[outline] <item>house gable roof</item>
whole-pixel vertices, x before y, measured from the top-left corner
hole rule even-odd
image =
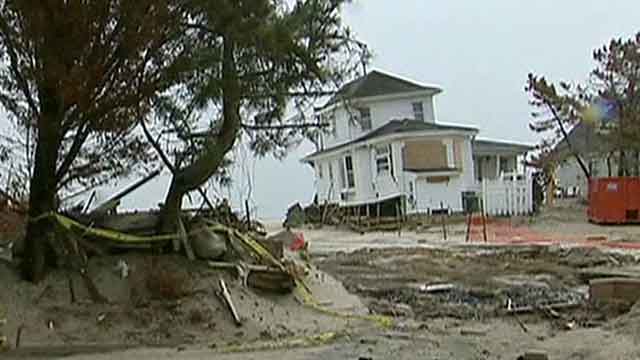
[[[568,138],[571,143],[571,149],[577,153],[584,156],[590,153],[605,152],[610,148],[610,146],[597,131],[595,127],[585,123],[580,122],[571,129],[568,134]],[[552,153],[559,158],[562,158],[570,155],[570,150],[566,141],[563,139],[553,147]]]
[[[322,108],[324,108],[344,100],[369,97],[385,95],[397,94],[430,90],[436,93],[443,91],[435,86],[430,86],[424,85],[389,74],[377,70],[373,70],[367,74],[348,83],[341,87],[337,92]]]
[[[359,143],[389,135],[398,134],[408,134],[420,132],[420,133],[432,131],[453,131],[478,132],[477,128],[455,125],[439,124],[410,119],[406,119],[402,120],[391,120],[386,124],[365,134],[360,137],[345,143],[315,152],[305,157],[307,159],[321,155],[344,148]]]
[[[508,154],[512,155],[521,154],[530,151],[534,150],[536,147],[532,145],[518,143],[505,141],[501,141],[482,139],[475,139],[472,143],[473,150],[473,154],[482,156],[483,155]]]

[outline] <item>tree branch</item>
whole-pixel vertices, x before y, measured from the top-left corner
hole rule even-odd
[[[241,126],[243,129],[252,131],[271,130],[276,130],[296,129],[319,128],[325,128],[331,125],[327,123],[315,123],[293,124],[269,125],[255,125],[242,123]]]
[[[158,143],[152,136],[143,120],[141,120],[140,123],[145,136],[154,149],[158,154],[167,168],[169,169],[173,176],[175,176],[178,170],[176,168],[171,162]],[[197,190],[207,205],[210,209],[214,209],[214,206],[209,199],[205,191],[200,187],[198,187]]]
[[[12,40],[10,34],[11,30],[4,17],[0,16],[0,34],[4,39],[6,49],[10,59],[10,67],[16,78],[18,87],[24,95],[29,106],[34,115],[38,115],[40,113],[29,87],[28,83],[19,69],[19,61],[15,45]]]
[[[570,151],[577,161],[579,165],[584,173],[587,180],[589,180],[591,177],[590,171],[579,154],[575,151],[569,138],[569,135],[564,126],[555,108],[546,100],[543,100],[552,113],[553,116],[558,125]]]
[[[87,138],[91,132],[91,127],[86,124],[85,123],[84,128],[79,129],[76,133],[71,147],[68,152],[63,161],[56,172],[56,177],[58,182],[61,181],[64,176],[69,170],[71,166],[75,160]]]

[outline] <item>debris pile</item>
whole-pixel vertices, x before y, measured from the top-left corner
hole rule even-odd
[[[550,250],[533,247],[504,248],[466,247],[458,249],[369,249],[337,254],[318,259],[317,263],[325,271],[335,275],[344,282],[347,288],[365,298],[371,312],[395,316],[412,313],[419,320],[446,317],[461,319],[482,319],[514,314],[531,313],[548,316],[544,313],[570,311],[574,313],[589,312],[588,284],[584,279],[582,264],[590,261],[580,258],[581,253],[598,264],[602,261],[594,257],[611,258],[611,263],[636,263],[633,258],[592,252]],[[570,264],[567,255],[572,254]]]
[[[3,333],[2,329],[6,323],[8,321],[7,320],[4,315],[2,307],[0,307],[0,352],[6,351],[9,347],[9,345],[7,337],[3,335]]]

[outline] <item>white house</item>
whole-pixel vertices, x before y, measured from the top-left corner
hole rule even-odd
[[[379,71],[374,71],[345,85],[323,106],[315,110],[321,122],[330,124],[330,131],[321,134],[317,141],[318,150],[302,159],[314,167],[317,199],[320,204],[330,203],[348,207],[358,207],[397,200],[406,213],[443,211],[452,212],[463,212],[463,194],[481,191],[480,180],[485,179],[496,179],[505,173],[512,173],[518,170],[519,158],[532,148],[526,145],[477,139],[478,129],[472,127],[438,123],[435,110],[435,97],[443,91],[435,86],[421,84]]]

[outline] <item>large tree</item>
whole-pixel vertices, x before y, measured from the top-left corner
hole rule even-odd
[[[570,130],[579,124],[594,128],[608,145],[605,149],[592,149],[596,156],[608,157],[612,154],[617,154],[618,176],[638,174],[638,155],[640,145],[640,33],[629,39],[613,39],[607,45],[593,51],[593,58],[596,64],[590,75],[589,80],[582,84],[571,84],[561,81],[557,86],[541,76],[530,74],[525,91],[529,93],[531,105],[535,108],[530,126],[534,131],[545,134],[542,145],[543,152],[548,152],[558,144],[564,142],[570,156],[574,157],[588,179],[591,175],[588,164],[580,152],[573,148],[569,134]]]
[[[188,51],[181,38],[184,34],[178,26],[185,18],[184,9],[169,0],[93,0],[89,1],[41,0],[3,0],[0,4],[0,103],[35,146],[30,167],[29,202],[29,221],[27,227],[23,268],[27,279],[38,281],[44,277],[46,265],[47,239],[52,233],[51,224],[44,215],[58,208],[57,195],[60,188],[82,181],[102,181],[129,171],[132,160],[142,160],[146,158],[143,142],[132,133],[137,119],[149,110],[149,98],[168,87],[180,72]]]
[[[182,146],[174,147],[170,153],[177,154],[174,160],[163,157],[175,173],[163,206],[162,231],[171,232],[175,231],[184,196],[190,192],[198,189],[209,179],[220,172],[228,162],[230,153],[243,135],[256,155],[274,154],[281,155],[293,144],[302,139],[307,130],[321,126],[316,120],[303,115],[316,100],[332,93],[338,83],[352,76],[367,55],[361,43],[357,42],[341,21],[340,13],[344,0],[301,0],[289,5],[285,2],[273,0],[259,0],[248,2],[225,0],[192,1],[192,16],[185,28],[194,31],[204,46],[202,52],[194,58],[194,71],[184,84],[155,99],[155,120],[162,119],[165,132],[169,126],[182,141]],[[287,117],[293,109],[298,115]]]

